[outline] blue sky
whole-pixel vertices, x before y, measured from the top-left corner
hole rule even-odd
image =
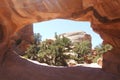
[[[87,22],[74,21],[70,20],[58,19],[53,19],[55,20],[46,21],[38,23],[35,23],[33,24],[34,28],[34,33],[40,33],[42,36],[42,40],[45,40],[47,38],[53,38],[54,37],[54,33],[57,32],[57,34],[59,34],[67,32],[68,32],[83,31],[91,35],[92,37],[92,48],[93,48],[97,45],[98,45],[102,43],[102,39],[100,37],[97,33],[93,32],[92,27],[91,29],[90,24],[91,23]]]

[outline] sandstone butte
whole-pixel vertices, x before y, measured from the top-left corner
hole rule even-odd
[[[120,80],[120,0],[0,0],[0,80]],[[91,26],[95,32],[97,32],[102,38],[104,40],[103,43],[108,43],[110,44],[115,48],[107,53],[103,55],[103,64],[102,69],[94,68],[81,67],[81,66],[77,67],[61,68],[53,67],[49,67],[35,64],[31,62],[21,58],[17,53],[19,52],[13,48],[16,48],[14,44],[17,37],[15,34],[21,29],[27,25],[31,24],[34,22],[38,22],[59,18],[75,20],[82,21],[89,21],[91,22]]]

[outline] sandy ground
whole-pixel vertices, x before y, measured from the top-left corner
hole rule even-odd
[[[85,67],[98,68],[103,68],[96,63],[92,63],[90,64],[78,64],[70,67],[82,66]],[[52,67],[57,67],[55,66],[50,66],[45,63],[40,63],[37,61],[32,60],[28,59],[27,60],[39,65],[42,65]],[[64,67],[62,66],[56,66],[59,67]]]

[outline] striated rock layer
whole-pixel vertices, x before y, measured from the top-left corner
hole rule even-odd
[[[72,79],[78,80],[82,79],[93,80],[99,80],[97,79],[104,80],[102,79],[109,80],[115,80],[120,79],[120,77],[117,77],[117,75],[120,75],[120,36],[119,38],[120,32],[120,0],[0,0],[0,79],[3,80],[52,80],[56,80],[56,78],[60,80],[74,80]],[[86,68],[79,67],[71,68],[65,68],[59,69],[41,66],[39,66],[21,58],[21,57],[17,56],[18,51],[13,49],[14,39],[15,33],[19,30],[28,25],[34,22],[38,22],[52,19],[56,19],[54,18],[60,18],[76,20],[83,21],[90,21],[91,23],[92,28],[104,39],[103,43],[108,43],[112,45],[113,45],[114,49],[103,56],[103,67],[102,69],[106,72],[102,72],[101,70]],[[92,73],[90,72],[93,72],[97,75],[91,74]]]
[[[81,31],[77,31],[79,32],[71,32],[60,34],[60,36],[63,36],[68,38],[73,42],[80,42],[86,40],[90,41],[91,43],[91,35],[87,34],[88,33]]]

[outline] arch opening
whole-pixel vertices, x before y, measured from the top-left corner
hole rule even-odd
[[[57,2],[53,0],[54,1],[49,1],[49,4],[47,3],[48,1],[44,1],[38,6],[27,8],[19,8],[19,6],[25,3],[26,4],[29,6],[29,4],[32,5],[32,3],[28,1],[22,2],[18,5],[16,4],[20,2],[12,0],[14,1],[10,2],[3,1],[3,3],[5,6],[1,11],[1,19],[5,22],[3,23],[11,26],[9,27],[6,25],[7,30],[10,29],[12,32],[12,28],[14,29],[12,22],[14,23],[16,28],[23,27],[19,25],[23,25],[31,23],[33,23],[32,22],[40,20],[40,21],[54,18],[58,17],[56,16],[57,14],[59,18],[60,17],[65,18],[69,18],[70,20],[70,16],[73,19],[80,18],[80,20],[89,20],[93,22],[92,25],[94,24],[100,33],[105,43],[110,43],[115,46],[115,49],[111,52],[104,56],[104,71],[117,74],[120,75],[119,70],[120,70],[119,63],[120,65],[119,50],[119,29],[120,31],[119,24],[119,9],[118,11],[119,5],[118,7],[119,2],[118,1],[111,3],[113,2],[107,1],[86,1],[73,1],[75,0],[67,1],[60,1],[58,0]],[[19,75],[19,74],[23,73],[21,77],[19,78],[24,79],[28,79],[32,78],[31,80],[35,78],[37,76],[37,79],[46,79],[46,71],[47,70],[40,67],[39,68],[32,64],[33,65],[28,64],[30,63],[26,61],[24,62],[20,60],[22,59],[12,55],[14,55],[15,54],[9,54],[12,56],[6,56],[8,62],[4,64],[7,65],[1,70],[4,71],[0,73],[1,74],[3,75],[6,74],[5,77],[9,79],[12,78],[11,80],[15,78],[17,79]],[[107,73],[107,77],[109,78],[106,78],[104,74],[102,76],[101,72],[102,73],[101,71],[100,73],[101,78],[104,77],[104,79],[111,79],[115,78],[112,76],[111,78]],[[55,70],[51,70],[50,75],[52,71],[54,74],[48,77],[54,78],[53,77],[53,75],[59,70],[53,71]],[[81,74],[83,70],[81,71],[79,71],[79,77],[77,74],[77,78],[81,79],[80,73]],[[33,73],[33,72],[37,74],[33,74],[33,76],[28,76],[28,74]],[[55,6],[51,5],[55,2],[55,4],[59,4],[61,6],[53,5]],[[22,42],[19,39],[17,42],[17,45]],[[10,14],[13,13],[12,15],[8,15],[4,16],[4,14]],[[67,79],[71,78],[72,79],[75,74]],[[93,78],[95,75],[93,76],[87,77],[88,79],[91,77]],[[36,75],[43,74],[39,77]],[[113,10],[118,10],[117,12],[113,13],[115,11]],[[86,7],[88,10],[89,11],[85,11]],[[78,70],[74,69],[76,74],[77,73],[76,71]],[[52,13],[51,15],[51,11],[54,12],[53,15]],[[84,74],[82,78],[86,77]],[[112,6],[107,5],[109,4],[112,4]],[[47,71],[50,71],[48,67]],[[74,71],[70,71],[71,73],[74,72]],[[5,34],[6,36],[6,32],[4,30]],[[68,73],[70,72],[66,71],[64,71]],[[39,18],[37,17],[39,14]],[[41,72],[41,69],[42,70],[44,71]],[[35,3],[33,6],[36,5]],[[62,80],[61,77],[59,78]],[[115,3],[118,2],[118,4]],[[14,8],[11,7],[14,6]],[[90,6],[92,6],[92,8],[91,8]],[[89,6],[90,7],[90,11],[89,8]],[[63,13],[61,13],[62,10]],[[73,14],[74,12],[75,14],[75,15]],[[14,51],[10,52],[13,53],[13,52]],[[90,74],[92,73],[90,72],[89,72]],[[88,75],[87,72],[86,75]],[[79,6],[82,5],[81,7]],[[43,12],[42,14],[40,13]],[[55,13],[55,17],[54,14],[54,13]],[[116,25],[113,24],[115,23]],[[9,36],[8,34],[7,37]],[[2,47],[1,50],[2,52]],[[29,67],[27,66],[30,65]],[[62,72],[63,73],[64,69]],[[91,71],[94,73],[92,70]],[[45,70],[45,73],[42,72],[44,72]],[[65,10],[65,14],[64,12]],[[59,14],[60,11],[60,15]],[[24,72],[23,70],[24,68]]]
[[[99,35],[98,33],[97,35],[96,31],[95,33],[91,27],[91,23],[88,21],[76,21],[64,19],[55,19],[51,20],[38,23],[33,23],[33,32],[36,33],[41,33],[42,36],[43,34],[42,40],[44,40],[48,38],[52,38],[54,37],[54,33],[57,32],[59,34],[66,33],[79,32],[83,32],[81,31],[88,33],[86,34],[90,34],[91,35],[91,39],[92,47],[93,48],[98,45],[102,43],[103,40],[102,39]]]
[[[41,37],[41,42],[39,43],[49,40],[54,40],[55,33],[57,33],[57,35],[61,35],[65,34],[74,35],[73,37],[72,35],[72,39],[75,40],[80,41],[81,37],[81,36],[83,37],[86,39],[89,39],[90,42],[91,44],[90,48],[91,52],[89,52],[93,55],[90,55],[90,58],[94,56],[94,55],[96,56],[93,60],[89,60],[91,61],[86,63],[98,63],[102,68],[102,58],[103,52],[98,58],[96,55],[96,48],[101,48],[103,47],[102,42],[103,41],[100,37],[99,34],[95,33],[92,29],[91,27],[91,23],[86,21],[76,21],[64,19],[55,19],[51,20],[38,23],[34,23],[26,26],[20,30],[18,31],[19,39],[15,40],[18,42],[19,42],[21,43],[17,45],[19,46],[15,48],[18,48],[16,52],[21,55],[25,57],[26,59],[26,54],[27,50],[29,52],[27,48],[31,48],[29,47],[34,44],[34,36],[35,38],[34,34],[37,33],[39,33]],[[87,35],[87,38],[85,38],[84,35],[85,37],[84,33],[88,35],[89,35],[89,38],[88,37]],[[37,60],[32,58],[27,56],[28,59]],[[89,58],[85,58],[85,55],[84,60]],[[79,36],[78,32],[79,33],[81,34]],[[66,35],[69,37],[71,37],[71,36]],[[46,51],[45,49],[44,53]],[[83,34],[82,36],[81,33]],[[39,48],[38,51],[39,53]],[[34,56],[33,54],[32,57]],[[77,32],[77,36],[76,34]],[[82,40],[84,41],[84,39]],[[76,39],[73,39],[74,38]]]
[[[55,32],[57,32],[58,36],[59,35],[67,33],[65,34],[69,33],[68,34],[74,33],[73,34],[77,32],[77,33],[82,32],[86,34],[90,35],[91,39],[90,37],[91,44],[91,48],[90,46],[91,50],[91,53],[94,54],[95,50],[94,51],[95,47],[101,46],[98,44],[102,44],[102,40],[103,41],[98,34],[95,33],[92,29],[90,25],[91,25],[90,22],[84,22],[76,21],[61,19],[55,19],[53,20],[47,21],[39,23],[34,23],[33,25],[28,25],[27,27],[29,26],[30,27],[32,26],[33,28],[32,30],[34,31],[30,33],[32,33],[31,35],[34,36],[34,34],[35,33],[39,33],[41,34],[42,38],[41,40],[44,41],[48,39],[53,39],[54,37]],[[97,60],[98,58],[93,62],[98,62]],[[77,38],[80,39],[80,36],[79,38],[77,34]],[[29,43],[30,45],[34,43],[31,43],[33,42]],[[36,29],[37,27],[36,32],[35,31],[35,27]],[[100,64],[102,67],[101,61]],[[26,53],[21,54],[23,55]],[[27,29],[28,31],[30,30],[28,29]],[[48,37],[45,36],[47,35]],[[30,37],[32,36],[28,36]],[[33,41],[33,37],[32,38]],[[31,38],[27,38],[29,39]]]

